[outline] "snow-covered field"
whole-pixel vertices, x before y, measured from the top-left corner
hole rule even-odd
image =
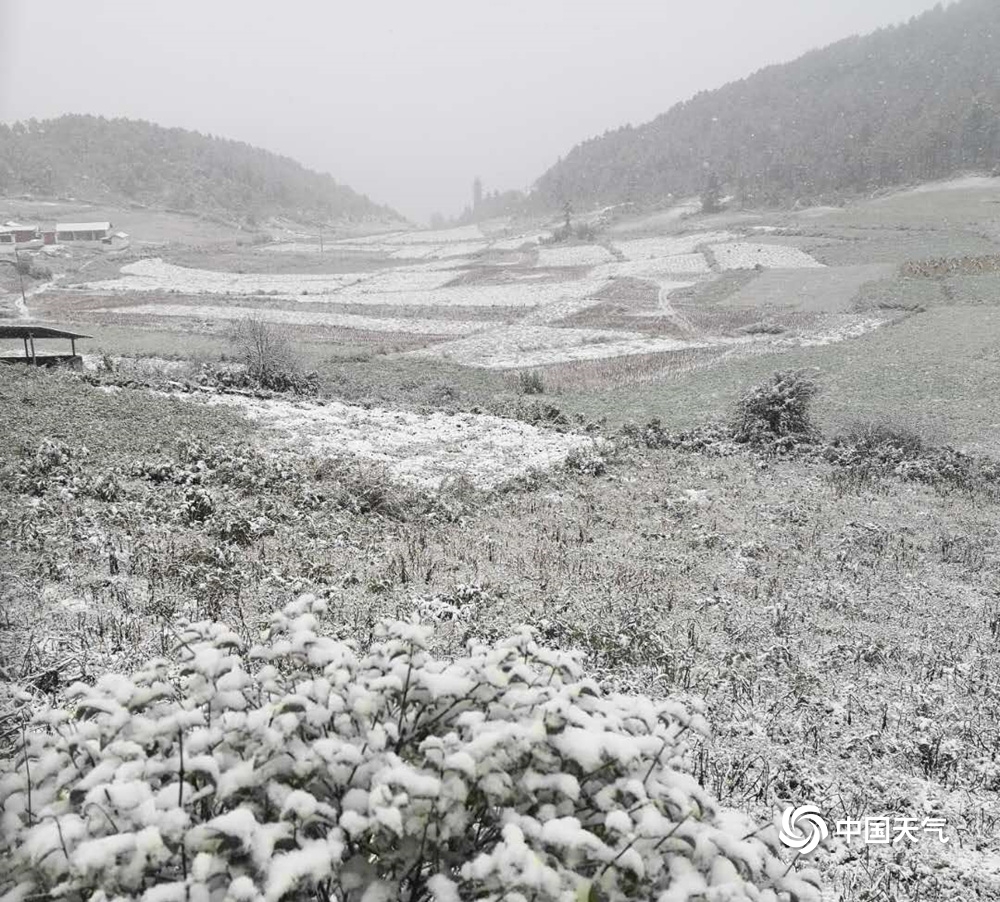
[[[677,235],[630,239],[616,241],[614,246],[623,253],[626,259],[635,261],[657,259],[679,255],[693,254],[699,246],[721,243],[734,240],[739,237],[731,232],[719,231],[717,232],[698,232],[685,235]]]
[[[123,266],[123,278],[88,283],[83,287],[92,292],[172,292],[189,295],[205,294],[268,297],[305,303],[426,306],[517,307],[536,307],[569,298],[582,297],[597,290],[603,284],[597,280],[575,279],[559,282],[522,279],[507,284],[444,286],[459,274],[450,269],[424,265],[375,272],[326,275],[226,273],[176,266],[155,258]]]
[[[447,340],[411,353],[477,367],[505,369],[767,340],[696,327],[669,301],[672,293],[718,277],[718,271],[763,268],[770,271],[742,289],[754,306],[781,306],[799,275],[817,279],[824,271],[834,277],[843,269],[826,269],[805,251],[757,232],[747,241],[737,231],[719,230],[652,236],[645,234],[616,241],[611,249],[596,244],[544,245],[531,254],[509,253],[542,237],[542,232],[494,231],[491,236],[475,225],[449,230],[387,233],[327,243],[328,248],[372,252],[400,260],[398,265],[374,271],[330,274],[248,274],[210,271],[173,265],[158,259],[145,259],[122,267],[122,278],[89,283],[89,291],[177,293],[179,304],[138,304],[91,311],[117,317],[177,317],[196,322],[237,319],[252,313],[271,322],[301,326],[319,325],[347,330],[436,336]],[[620,277],[639,279],[659,287],[660,306],[645,315],[673,318],[680,326],[683,339],[636,331],[622,331],[620,318],[615,328],[571,328],[561,321],[602,302],[596,295]],[[845,272],[835,285],[849,304],[859,281]],[[243,297],[274,298],[283,302],[279,310],[239,303]],[[497,308],[497,314],[485,321],[462,309]],[[419,314],[422,308],[448,309],[442,318]],[[344,306],[394,309],[382,311],[337,310]],[[770,292],[761,278],[773,275],[778,279]],[[815,337],[819,341],[836,340],[836,330]],[[498,252],[485,260],[479,253],[489,247]],[[205,306],[187,299],[207,295]]]
[[[579,279],[565,282],[543,282],[527,280],[491,285],[464,284],[433,290],[386,293],[368,293],[360,286],[352,287],[332,296],[321,298],[306,298],[302,300],[321,300],[331,303],[376,304],[403,304],[413,306],[534,308],[570,299],[583,298],[597,290],[605,283],[600,280]]]
[[[436,488],[450,478],[463,477],[482,488],[497,486],[531,470],[556,467],[574,450],[595,446],[589,437],[543,430],[518,421],[486,415],[433,413],[420,414],[376,408],[369,409],[341,403],[253,399],[230,395],[209,396],[206,403],[240,407],[246,416],[266,427],[271,442],[282,449],[317,456],[346,456],[386,466],[391,478],[425,488]]]
[[[795,247],[776,244],[766,244],[742,242],[732,242],[724,244],[712,244],[711,249],[720,268],[726,270],[752,269],[759,265],[768,269],[820,268],[824,266],[805,252]]]
[[[197,321],[233,321],[252,316],[276,324],[303,326],[316,325],[361,331],[427,335],[453,336],[464,335],[484,330],[503,323],[487,321],[466,321],[446,319],[377,317],[329,312],[315,309],[297,310],[255,308],[239,306],[164,304],[145,304],[132,306],[95,309],[93,313],[129,316],[162,317],[178,317]]]
[[[653,259],[619,262],[604,265],[593,270],[591,275],[595,277],[630,277],[658,281],[664,276],[687,275],[706,275],[712,272],[704,256],[700,254],[682,254]]]
[[[543,247],[538,250],[538,266],[550,267],[592,266],[608,262],[614,259],[613,255],[605,248],[597,245],[580,245],[565,247]]]
[[[713,346],[713,344],[743,342],[748,339],[690,341],[649,336],[631,332],[593,329],[559,328],[541,325],[516,325],[409,352],[405,356],[443,359],[468,366],[497,369],[544,366],[567,362],[600,359]]]
[[[534,232],[517,236],[495,240],[491,242],[490,249],[501,251],[508,250],[518,250],[527,245],[536,245],[549,233],[538,232]]]
[[[149,258],[122,266],[122,278],[103,280],[87,283],[84,287],[91,291],[125,292],[166,291],[188,294],[264,295],[274,293],[284,296],[296,296],[306,292],[318,294],[330,294],[364,277],[364,274],[250,274],[223,272],[184,267],[168,263],[160,258]]]
[[[403,245],[399,247],[390,246],[384,249],[392,259],[402,260],[429,259],[438,259],[443,260],[474,256],[487,250],[490,246],[484,242],[471,242],[467,243],[441,245],[417,243]]]

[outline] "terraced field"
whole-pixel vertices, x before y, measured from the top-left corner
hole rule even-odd
[[[352,330],[361,341],[381,334],[404,340],[402,352],[464,366],[504,370],[709,348],[740,348],[751,354],[775,345],[775,330],[739,331],[725,310],[703,312],[699,296],[728,271],[749,271],[753,282],[729,301],[736,306],[774,308],[771,317],[781,319],[789,307],[803,310],[803,302],[785,297],[810,295],[804,309],[842,316],[842,329],[825,329],[822,335],[852,335],[881,321],[870,314],[862,321],[850,306],[864,280],[884,277],[888,270],[827,266],[793,243],[753,229],[701,229],[676,216],[664,220],[673,230],[664,234],[609,234],[590,242],[552,243],[540,229],[466,227],[440,231],[399,232],[316,243],[299,240],[268,244],[249,252],[250,264],[233,271],[170,263],[167,253],[123,262],[118,271],[102,279],[63,279],[38,302],[41,314],[59,314],[94,328],[111,324],[139,329],[154,325],[195,332],[209,324],[225,324],[250,314],[290,328],[303,340],[331,337],[350,343]],[[631,284],[656,293],[657,303],[626,322],[613,309],[602,323],[606,297]],[[281,261],[310,257],[322,263],[325,254],[332,261],[366,260],[370,265],[352,270],[333,264],[330,272],[281,271]],[[807,344],[819,338],[791,321],[782,329],[781,342]],[[586,329],[566,321],[594,310]],[[694,291],[693,301],[679,295]]]

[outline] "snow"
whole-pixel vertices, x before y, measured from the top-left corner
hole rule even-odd
[[[183,317],[199,321],[231,321],[250,316],[272,323],[299,326],[315,325],[364,331],[448,336],[475,333],[499,324],[488,321],[467,321],[446,319],[386,318],[328,312],[314,309],[297,310],[227,306],[168,304],[146,304],[124,307],[94,309],[93,313],[133,316]]]
[[[1000,189],[1000,178],[983,176],[968,176],[959,178],[927,183],[899,193],[904,194],[919,194],[946,191],[962,190],[991,189],[996,190]]]
[[[759,265],[765,268],[779,269],[820,268],[824,265],[819,263],[807,253],[795,247],[773,244],[758,244],[743,242],[711,245],[711,250],[719,266],[724,270],[752,269]]]
[[[480,242],[465,242],[455,244],[437,245],[407,244],[395,249],[388,248],[393,259],[444,259],[474,256],[488,249],[488,244]]]
[[[525,423],[487,415],[434,413],[421,414],[337,403],[253,399],[231,395],[208,397],[207,403],[239,407],[246,416],[267,428],[271,442],[283,450],[318,456],[347,456],[385,466],[391,479],[425,488],[437,488],[448,478],[466,477],[479,487],[496,486],[530,470],[550,468],[561,463],[572,450],[594,446],[591,438],[539,429]]]
[[[559,328],[536,325],[516,325],[507,328],[407,352],[406,357],[438,357],[469,366],[496,369],[504,369],[550,365],[563,362],[604,359],[614,357],[707,347],[717,344],[720,340],[686,341],[670,338],[649,337],[639,333],[606,330]]]
[[[491,306],[532,307],[591,293],[600,287],[600,282],[578,279],[562,282],[536,282],[524,280],[498,285],[462,285],[442,287],[455,278],[458,273],[425,265],[406,267],[377,273],[322,275],[273,274],[253,275],[214,272],[175,266],[156,258],[122,267],[123,278],[89,283],[85,287],[91,291],[136,292],[176,292],[181,294],[272,295],[275,299],[309,304],[322,303],[423,306]]]
[[[441,230],[421,230],[397,233],[391,235],[381,236],[385,243],[404,245],[405,244],[441,244],[483,241],[486,237],[477,224]]]
[[[299,295],[304,291],[321,294],[329,294],[365,276],[357,273],[335,274],[247,274],[215,271],[184,267],[167,263],[160,258],[148,258],[123,266],[121,270],[122,278],[86,283],[85,288],[92,291],[172,291],[188,294],[207,293],[241,295],[264,295],[273,292],[283,295]]]
[[[367,293],[360,287],[346,290],[335,296],[322,300],[345,303],[402,304],[414,306],[468,307],[504,307],[527,308],[546,305],[570,298],[582,298],[599,289],[604,283],[598,280],[577,280],[562,282],[542,282],[530,280],[520,280],[515,282],[495,285],[458,285],[431,291],[416,291],[380,294]]]
[[[615,247],[622,252],[627,260],[636,261],[691,254],[700,246],[716,243],[721,243],[734,240],[739,236],[725,231],[703,232],[681,235],[628,239],[615,242]]]
[[[647,274],[654,277],[663,275],[682,274],[707,274],[711,271],[707,261],[703,255],[695,253],[672,255],[666,257],[635,261],[615,265],[619,266],[625,274],[632,275],[640,278]]]
[[[810,334],[776,339],[775,344],[803,347],[817,347],[836,343],[846,340],[860,337],[884,325],[886,320],[868,317],[848,317],[840,316],[835,319],[836,325]]]
[[[427,882],[428,891],[429,889],[433,902],[461,902],[461,898],[459,893],[457,884],[443,874],[437,874],[430,877]]]
[[[536,245],[543,239],[547,237],[549,233],[541,232],[535,232],[512,237],[495,240],[491,243],[490,248],[494,250],[503,251],[515,251],[521,249],[525,244]]]
[[[332,254],[336,252],[373,255],[379,252],[378,247],[370,245],[348,244],[340,242],[326,242],[321,246],[318,242],[314,243],[298,241],[284,241],[279,243],[265,245],[261,248],[266,252],[279,253],[328,253]]]
[[[305,877],[314,884],[330,875],[334,861],[329,842],[321,840],[315,840],[303,844],[301,848],[275,856],[270,862],[267,870],[268,878],[265,898],[266,902],[277,902],[291,890],[296,888]]]
[[[605,248],[595,245],[579,245],[581,246],[558,247],[543,247],[538,250],[538,266],[549,267],[593,266],[613,260],[613,255]]]
[[[679,275],[709,275],[711,271],[705,258],[699,253],[689,255],[676,255],[662,258],[636,261],[617,262],[598,267],[591,272],[592,277],[628,277],[658,282]]]

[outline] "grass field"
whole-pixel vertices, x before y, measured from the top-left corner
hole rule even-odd
[[[993,899],[1000,881],[1000,718],[995,689],[1000,669],[998,490],[988,459],[1000,460],[1000,311],[991,210],[1000,193],[992,181],[969,181],[829,209],[692,216],[692,206],[619,220],[592,243],[544,246],[539,222],[509,223],[453,232],[351,236],[320,250],[310,235],[284,235],[288,246],[241,243],[176,222],[159,226],[172,243],[114,259],[94,250],[50,259],[55,279],[27,300],[34,316],[89,333],[82,350],[119,368],[80,375],[0,366],[0,742],[15,744],[23,711],[63,692],[67,683],[169,652],[175,619],[210,617],[251,638],[287,601],[308,590],[330,601],[323,629],[368,643],[380,617],[422,616],[438,623],[435,651],[453,655],[470,637],[493,642],[527,622],[545,643],[582,652],[588,671],[605,686],[702,704],[713,730],[686,762],[702,787],[764,827],[787,805],[810,802],[840,816],[944,817],[950,842],[860,848],[833,837],[814,856],[832,901],[881,902]],[[782,456],[697,428],[731,416],[737,397],[778,370],[812,370],[821,390],[811,405],[819,443]],[[246,309],[284,326],[298,368],[318,371],[320,399],[224,393],[204,373],[239,357],[231,326]],[[903,465],[874,473],[838,464],[832,439],[863,420],[909,427],[930,447],[949,443],[980,456],[981,481],[909,478]],[[437,322],[462,334],[421,333]]]

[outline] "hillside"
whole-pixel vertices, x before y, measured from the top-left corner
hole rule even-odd
[[[293,160],[243,143],[176,128],[167,129],[148,122],[68,114],[57,119],[0,125],[0,194],[13,195],[72,196],[98,202],[131,203],[240,218],[251,223],[266,216],[329,220],[402,219],[393,210],[378,205],[327,175],[309,170]]]
[[[532,194],[535,206],[552,209],[568,200],[576,205],[657,199],[702,191],[709,173],[716,172],[724,190],[744,203],[785,203],[798,199],[821,200],[920,180],[935,179],[963,169],[992,169],[1000,160],[1000,5],[994,0],[964,0],[946,9],[939,7],[903,25],[886,28],[865,37],[855,37],[807,54],[792,63],[773,66],[715,91],[703,92],[640,127],[627,126],[580,144],[539,179]]]

